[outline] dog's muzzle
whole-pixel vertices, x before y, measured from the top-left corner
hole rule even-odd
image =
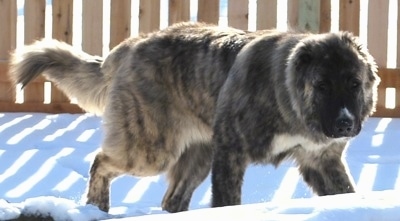
[[[349,112],[347,108],[342,108],[340,111],[339,115],[335,120],[333,126],[333,137],[351,137],[356,135],[357,133],[355,130],[355,125],[354,118],[356,117]]]

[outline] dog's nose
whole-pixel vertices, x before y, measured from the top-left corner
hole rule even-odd
[[[343,117],[339,117],[335,122],[334,127],[334,136],[337,137],[347,137],[352,136],[353,132],[354,124],[352,119]]]

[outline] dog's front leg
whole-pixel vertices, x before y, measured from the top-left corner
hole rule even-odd
[[[299,170],[302,175],[304,180],[313,190],[317,194],[321,196],[324,195],[329,195],[355,192],[352,178],[349,173],[346,165],[342,159],[342,155],[345,145],[336,143],[317,153],[302,153],[296,156],[297,163],[299,164]]]
[[[109,158],[105,156],[101,151],[96,156],[90,170],[90,176],[87,197],[87,204],[91,204],[99,207],[100,210],[107,212],[109,211],[110,204],[109,199],[110,191],[109,193],[110,186],[110,182],[116,177],[122,173],[118,172],[119,171],[110,166]]]
[[[243,181],[243,177],[248,163],[246,155],[236,133],[232,133],[228,136],[229,133],[222,133],[216,132],[214,135],[214,141],[215,149],[212,168],[212,207],[218,207],[232,205],[237,205],[241,203],[241,189]],[[233,130],[231,129],[226,128],[224,129]]]

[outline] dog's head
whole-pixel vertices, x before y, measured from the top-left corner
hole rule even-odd
[[[310,35],[301,40],[293,49],[288,59],[286,85],[289,91],[291,104],[296,113],[313,132],[322,132],[325,136],[333,138],[350,137],[356,136],[360,132],[363,121],[374,111],[377,97],[377,86],[380,80],[376,73],[377,69],[374,60],[367,50],[359,43],[357,38],[346,32],[335,33]]]

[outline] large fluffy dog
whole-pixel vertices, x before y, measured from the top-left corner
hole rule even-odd
[[[88,197],[88,201],[106,212],[109,208],[109,186],[112,179],[122,174],[130,174],[136,176],[148,176],[166,172],[169,180],[169,186],[162,203],[164,209],[173,212],[187,210],[193,190],[204,180],[212,166],[213,197],[212,206],[240,204],[242,178],[247,165],[251,163],[271,163],[276,165],[285,158],[294,158],[304,179],[318,195],[354,192],[351,179],[341,158],[348,140],[359,133],[362,123],[374,109],[378,79],[373,59],[354,37],[348,33],[326,34],[304,34],[269,31],[251,33],[238,30],[196,23],[185,23],[172,26],[164,30],[127,40],[111,51],[105,61],[76,50],[69,45],[56,41],[40,41],[13,55],[10,74],[16,83],[26,84],[41,74],[54,83],[70,97],[77,98],[79,105],[85,110],[103,115],[105,136],[102,146],[91,167]]]

